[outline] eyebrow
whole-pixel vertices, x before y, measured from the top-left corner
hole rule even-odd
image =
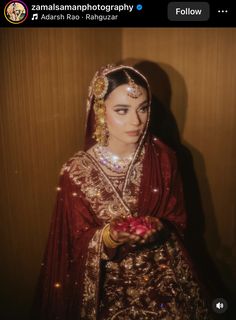
[[[130,108],[131,106],[130,105],[122,104],[116,104],[118,105],[114,105],[113,108],[122,107]],[[148,100],[147,100],[143,101],[143,102],[139,104],[138,108],[146,103],[148,103]]]

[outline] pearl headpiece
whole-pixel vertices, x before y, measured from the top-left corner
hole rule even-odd
[[[135,82],[125,70],[124,71],[124,72],[128,79],[128,85],[127,92],[128,96],[132,97],[132,98],[136,99],[140,96],[142,95],[142,91],[139,85],[138,86]]]
[[[109,84],[108,80],[106,76],[98,76],[95,80],[93,84],[93,93],[96,99],[103,99],[106,94],[108,88],[108,84]]]

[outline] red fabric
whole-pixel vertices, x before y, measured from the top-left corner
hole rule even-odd
[[[146,215],[155,216],[164,220],[167,220],[172,223],[175,228],[182,234],[186,227],[186,216],[181,178],[178,168],[177,159],[173,150],[156,138],[148,135],[146,144],[145,145],[146,149],[143,167],[143,172],[140,190],[139,199],[139,215]]]
[[[88,150],[90,148],[95,144],[96,144],[96,140],[93,138],[93,134],[95,130],[95,116],[93,107],[94,99],[93,97],[91,100],[91,106],[89,110],[88,111],[86,127],[85,141],[84,150]]]
[[[55,319],[71,320],[79,319],[79,310],[81,305],[82,287],[88,244],[97,229],[100,228],[100,222],[92,217],[88,209],[88,205],[78,192],[78,188],[70,179],[67,170],[61,177],[59,186],[61,189],[58,193],[55,209],[51,224],[47,245],[44,256],[34,304],[32,311],[32,319],[50,320]],[[60,287],[55,287],[55,284],[60,284]]]
[[[71,179],[67,170],[66,169],[60,179],[59,189],[55,209],[52,219],[49,236],[42,267],[36,299],[36,303],[34,306],[32,319],[50,320],[54,319],[69,320],[79,319],[80,310],[82,299],[84,273],[87,250],[89,242],[98,228],[102,228],[102,224],[91,211],[91,207],[78,187]],[[145,146],[145,153],[143,167],[143,172],[140,189],[139,202],[139,215],[147,215],[156,216],[162,219],[162,221],[169,221],[178,231],[182,232],[186,224],[186,218],[183,201],[183,196],[181,182],[177,168],[177,161],[174,152],[159,140],[152,137],[148,136]],[[61,287],[54,287],[58,283]],[[127,253],[126,249],[122,254]]]

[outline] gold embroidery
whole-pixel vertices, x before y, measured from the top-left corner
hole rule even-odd
[[[134,213],[138,211],[138,196],[140,188],[142,173],[142,166],[144,154],[144,149],[143,149],[140,155],[139,161],[134,164],[132,169],[130,173],[129,181],[127,182],[126,187],[123,191],[123,198],[128,205],[132,209],[130,210]]]
[[[80,187],[80,189],[90,204],[92,208],[94,213],[96,212],[96,216],[101,219],[105,222],[115,217],[124,211],[123,207],[118,199],[114,193],[110,185],[105,182],[103,177],[93,165],[90,160],[88,156],[83,152],[78,152],[76,157],[73,160],[70,166],[69,175],[73,182]]]
[[[157,316],[159,315],[155,312],[150,311],[146,310],[138,310],[133,307],[130,307],[120,311],[113,316],[112,315],[111,320],[115,320],[119,319],[126,320],[134,319],[135,316],[137,318],[135,319],[151,320],[156,319],[156,315]],[[155,315],[155,318],[154,317]]]
[[[94,320],[96,318],[99,295],[99,291],[100,269],[100,260],[102,245],[102,234],[103,230],[100,229],[96,231],[92,239],[89,244],[88,248],[88,252],[86,261],[85,276],[84,280],[83,303],[82,316],[81,314],[82,319]]]
[[[126,209],[124,206],[121,193],[124,182],[125,176],[119,178],[116,182],[115,186],[106,182],[107,180],[103,173],[94,165],[87,153],[79,152],[64,165],[60,173],[62,174],[67,171],[71,179],[84,195],[86,199],[90,204],[92,209],[91,212],[104,222],[104,224],[108,222],[113,218],[121,215]],[[109,260],[105,253],[102,238],[102,229],[96,231],[93,237],[89,243],[85,271],[83,298],[82,309],[81,315],[82,319],[94,319],[96,318],[99,295],[100,263],[102,259]],[[134,164],[132,173],[131,171],[128,187],[129,186],[136,196],[138,194],[141,177],[142,164],[141,159]],[[136,197],[132,197],[127,191],[126,196],[127,203],[132,208],[129,212],[137,205]],[[119,190],[114,191],[114,187],[117,187],[120,186]]]
[[[115,188],[121,193],[123,189],[124,183],[124,177],[125,177],[124,175],[118,176],[112,176],[108,175],[109,178]]]
[[[181,249],[175,236],[172,234],[170,239],[160,246],[152,249],[148,248],[143,250],[130,253],[120,262],[110,261],[105,263],[104,272],[105,276],[99,312],[100,316],[99,319],[107,320],[142,319],[154,319],[187,320],[191,319],[202,320],[209,319],[209,315],[198,284],[192,273],[191,269],[184,257]]]
[[[68,164],[64,165],[61,172],[68,171],[70,177],[75,184],[78,185],[81,190],[93,209],[95,215],[106,223],[112,219],[123,214],[127,214],[123,205],[122,200],[121,192],[120,188],[124,186],[124,176],[116,177],[116,181],[110,179],[111,183],[107,183],[108,176],[104,179],[104,173],[98,170],[91,161],[90,156],[83,152],[78,152],[71,160]],[[134,164],[131,172],[127,190],[124,194],[123,199],[128,206],[129,213],[137,211],[137,195],[138,195],[141,178],[143,152],[139,160]],[[116,194],[114,191],[114,187],[118,189]],[[112,181],[114,184],[112,187]]]
[[[88,251],[84,284],[82,319],[95,319],[97,315],[97,307],[102,315],[102,319],[106,320],[143,319],[172,319],[186,320],[192,318],[199,320],[209,319],[205,303],[202,298],[199,287],[190,269],[174,236],[161,247],[151,250],[144,250],[140,252],[130,253],[120,262],[109,261],[104,252],[102,237],[102,230],[97,230],[89,244]],[[119,198],[112,187],[94,165],[89,157],[84,152],[80,152],[72,158],[70,162],[63,166],[61,173],[67,171],[70,177],[83,193],[90,204],[93,213],[105,223],[125,210]],[[121,189],[127,186],[123,192],[123,198],[133,213],[137,210],[137,201],[141,177],[142,166],[141,161],[134,164],[126,184],[122,181],[124,177],[117,178],[114,184],[121,196]],[[105,277],[101,287],[101,300],[99,300],[99,286],[100,272],[104,273]],[[105,265],[104,270],[100,270],[102,258]]]

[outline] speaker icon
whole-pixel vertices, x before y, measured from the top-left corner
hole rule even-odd
[[[216,304],[216,308],[218,309],[222,309],[224,306],[224,304],[219,302]]]
[[[216,298],[212,303],[212,307],[214,311],[215,312],[219,314],[223,313],[227,310],[228,306],[228,305],[227,301],[223,298]]]

